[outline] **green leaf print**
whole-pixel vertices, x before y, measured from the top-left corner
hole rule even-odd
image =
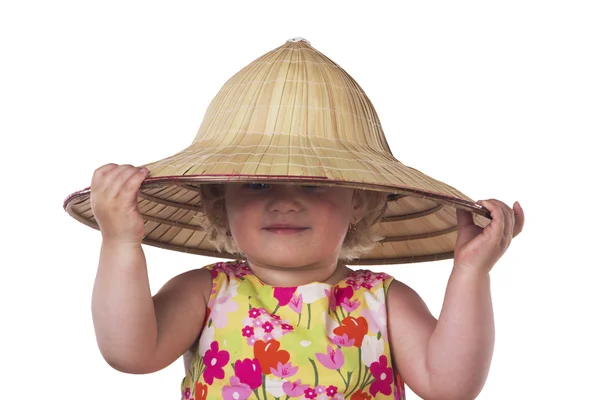
[[[314,360],[309,358],[309,360],[313,367],[314,371],[315,378],[315,382],[314,387],[316,388],[318,385],[318,373],[317,368],[315,364]]]

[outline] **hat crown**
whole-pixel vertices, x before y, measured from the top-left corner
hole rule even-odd
[[[353,78],[337,64],[317,50],[305,38],[297,37],[288,40],[285,44],[259,57],[237,73],[226,82],[210,104],[193,142],[213,145],[217,142],[227,144],[251,145],[272,141],[274,135],[280,136],[279,143],[300,143],[304,146],[311,146],[310,138],[332,141],[332,146],[365,146],[380,152],[391,154],[375,109],[363,90]]]

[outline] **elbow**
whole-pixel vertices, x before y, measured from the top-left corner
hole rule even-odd
[[[430,396],[425,398],[429,400],[474,400],[481,392],[484,386],[486,379],[484,378],[474,377],[470,379],[460,381],[458,380],[433,389],[430,394]]]
[[[156,367],[155,363],[152,362],[152,357],[139,357],[123,356],[119,357],[102,353],[102,355],[107,364],[114,369],[121,372],[131,374],[147,374],[155,372],[161,369]]]

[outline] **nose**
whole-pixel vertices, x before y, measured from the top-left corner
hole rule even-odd
[[[297,188],[292,185],[273,185],[272,192],[271,190],[272,198],[269,204],[269,211],[283,213],[300,211],[302,207]]]

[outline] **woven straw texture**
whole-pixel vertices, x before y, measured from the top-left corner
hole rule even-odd
[[[139,209],[145,220],[145,235],[143,243],[168,249],[216,257],[235,258],[230,254],[217,252],[198,222],[202,217],[199,205],[202,201],[199,186],[204,183],[247,182],[282,182],[303,183],[310,182],[386,192],[390,194],[385,217],[374,227],[386,237],[373,250],[349,264],[395,264],[438,260],[452,258],[457,234],[456,207],[471,211],[478,226],[485,227],[490,221],[490,212],[456,189],[403,164],[393,157],[385,138],[377,113],[366,95],[355,80],[338,65],[301,38],[294,38],[250,63],[227,81],[209,105],[198,132],[190,146],[167,158],[146,165],[150,173],[142,185],[138,199]],[[68,196],[63,205],[67,212],[82,223],[98,229],[90,205],[90,189],[86,188]]]

